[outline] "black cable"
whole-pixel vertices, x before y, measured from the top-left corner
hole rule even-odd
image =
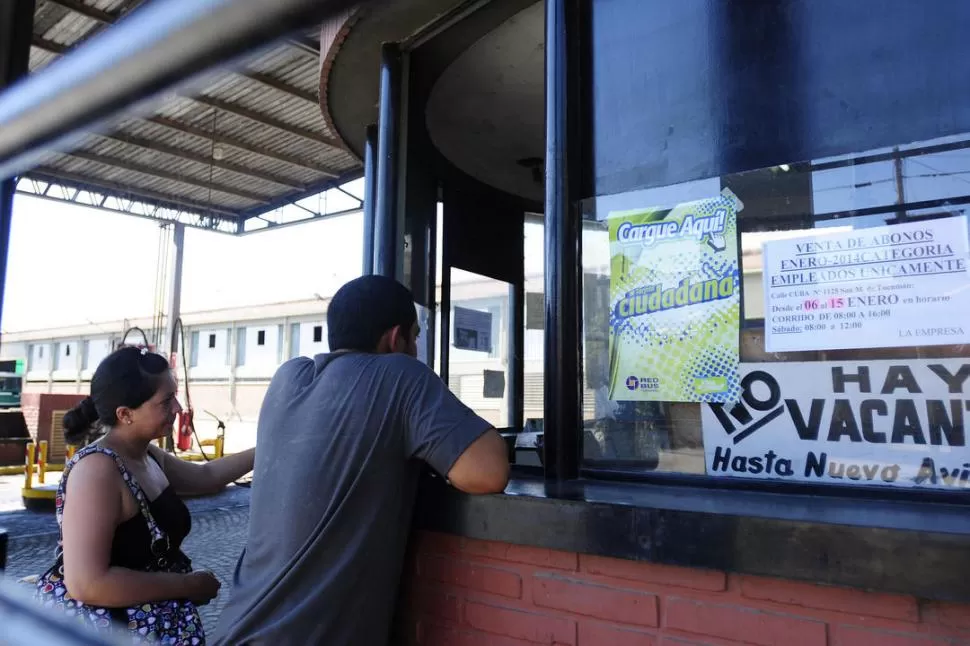
[[[132,331],[136,331],[141,334],[144,342],[144,345],[147,349],[150,345],[148,338],[145,332],[141,328],[133,326],[127,329],[124,334],[120,345],[123,346],[126,344],[127,337]]]

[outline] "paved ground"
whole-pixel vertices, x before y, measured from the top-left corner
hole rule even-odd
[[[207,629],[213,628],[227,596],[236,562],[244,546],[249,516],[249,489],[233,486],[214,496],[190,499],[187,503],[192,513],[193,529],[183,547],[195,566],[212,570],[223,583],[223,591],[215,602],[200,609]],[[24,511],[19,499],[23,477],[0,477],[0,527],[8,531],[9,539],[6,579],[15,580],[33,574],[40,574],[51,565],[57,538],[57,527],[53,513]]]

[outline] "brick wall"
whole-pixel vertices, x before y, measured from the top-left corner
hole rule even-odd
[[[36,442],[46,440],[52,444],[55,432],[59,438],[63,438],[63,428],[51,429],[52,412],[62,410],[69,410],[79,403],[86,395],[80,394],[23,393],[22,398],[22,410],[31,438]],[[50,455],[51,463],[63,462],[63,455]]]
[[[396,625],[395,645],[450,646],[741,646],[944,646],[970,645],[970,605],[929,602],[906,596],[650,564],[467,539],[424,532],[414,537],[407,563]]]

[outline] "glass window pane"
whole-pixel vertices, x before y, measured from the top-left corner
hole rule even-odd
[[[497,427],[504,427],[508,418],[508,362],[506,325],[510,303],[510,287],[508,283],[458,269],[451,269],[451,328],[449,332],[449,386],[453,393],[479,415]]]
[[[968,216],[970,205],[970,149],[970,134],[806,162],[801,162],[668,187],[590,199],[583,203],[584,340],[584,454],[587,466],[831,485],[970,492],[963,465],[970,462],[964,423],[970,371],[970,293]],[[624,209],[669,209],[702,196],[714,196],[729,188],[744,205],[737,216],[740,302],[743,314],[737,322],[740,365],[738,396],[722,404],[693,401],[627,401],[629,393],[610,390],[617,349],[611,348],[618,294],[610,289],[618,274],[617,255],[628,243],[610,242],[609,217]],[[634,317],[647,340],[659,331],[656,312],[646,308]],[[663,244],[645,245],[637,262],[673,259]],[[680,265],[681,274],[703,274],[704,267]],[[670,301],[686,317],[694,303]],[[663,290],[680,286],[673,270]],[[666,352],[645,340],[645,352]]]

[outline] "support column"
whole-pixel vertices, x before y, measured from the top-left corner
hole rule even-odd
[[[31,38],[35,5],[34,0],[5,0],[0,3],[0,93],[7,86],[26,74],[28,70]],[[17,178],[6,178],[0,184],[0,318],[4,301],[6,272],[14,196],[16,189]],[[0,572],[5,569],[7,549],[7,533],[0,528]]]
[[[577,478],[579,473],[579,440],[582,429],[581,402],[581,349],[579,335],[581,258],[580,253],[580,212],[572,204],[571,184],[577,180],[569,174],[574,161],[570,155],[570,82],[568,50],[570,0],[546,0],[545,44],[546,96],[545,207],[545,253],[547,266],[545,278],[544,462],[546,485],[556,493],[568,482]]]
[[[177,365],[173,366],[177,373],[182,373],[182,382],[188,382],[190,375],[180,369],[184,365],[188,365],[188,358],[183,356],[188,350],[181,342],[184,330],[175,326],[180,317],[180,305],[185,225],[176,221],[172,226],[173,258],[171,274],[168,282],[167,313],[163,343],[169,343],[169,357],[177,359]],[[166,448],[174,453],[175,441],[173,430],[166,439]],[[186,383],[182,388],[188,388]],[[158,348],[159,352],[164,348]]]
[[[35,4],[35,0],[3,0],[0,4],[0,93],[5,88],[27,74],[28,70]],[[16,191],[17,177],[2,178],[0,185],[0,319],[4,302],[6,273],[14,196]]]
[[[508,367],[507,398],[508,403],[507,416],[507,425],[516,431],[522,430],[524,423],[524,377],[525,295],[524,280],[509,286],[509,311],[506,320],[508,331],[507,363]]]
[[[176,323],[182,313],[180,309],[184,247],[185,225],[178,222],[172,223],[173,231],[172,237],[173,245],[173,263],[168,285],[167,310],[166,325],[164,341],[170,343],[169,353],[177,352],[184,353],[186,349],[180,346],[181,338],[176,337]]]
[[[378,126],[378,159],[377,163],[374,231],[375,235],[374,273],[392,278],[396,277],[399,240],[398,220],[399,152],[402,76],[401,54],[397,43],[385,43],[382,48],[381,59],[379,119]]]
[[[364,153],[364,168],[365,174],[363,216],[363,257],[362,275],[369,275],[375,272],[375,244],[376,182],[378,155],[378,130],[376,125],[367,126]]]

